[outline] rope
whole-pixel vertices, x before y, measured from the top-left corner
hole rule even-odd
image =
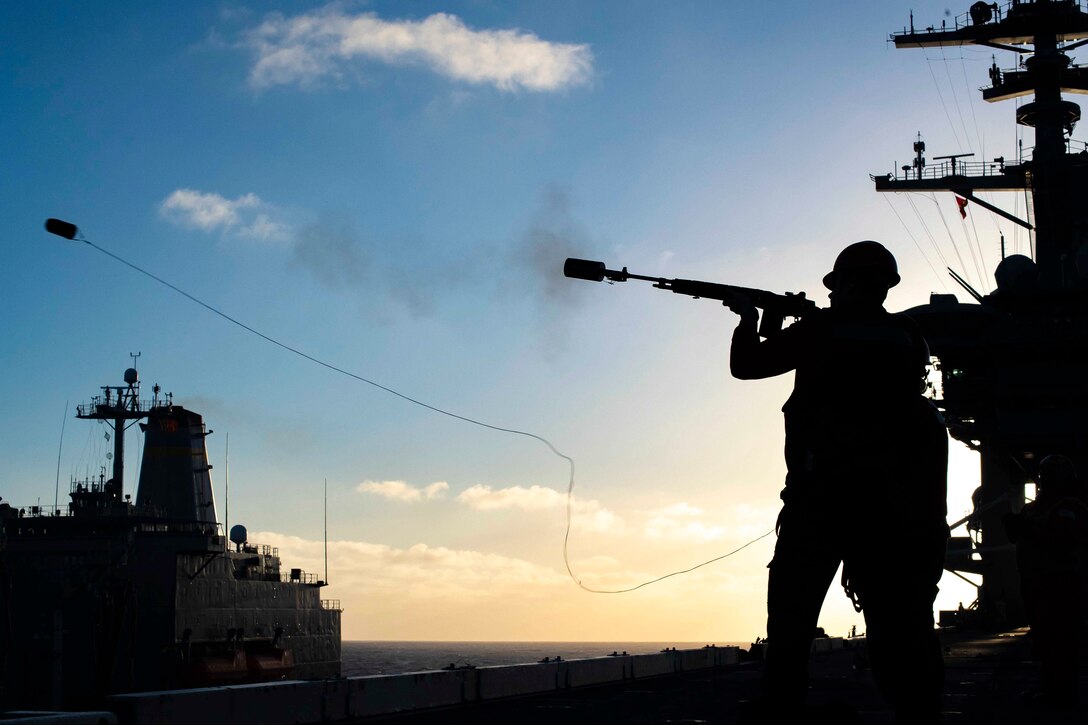
[[[670,573],[625,589],[613,590],[601,590],[586,586],[573,572],[569,559],[569,541],[572,525],[573,490],[575,481],[575,461],[542,436],[526,431],[492,424],[429,404],[362,376],[322,360],[255,329],[183,290],[162,278],[93,243],[79,233],[72,239],[83,243],[137,272],[161,284],[236,326],[284,350],[329,370],[374,387],[408,402],[442,415],[494,431],[527,437],[542,443],[555,455],[568,463],[569,471],[566,501],[566,524],[563,542],[563,560],[568,576],[581,588],[590,593],[607,594],[630,592],[671,577],[690,572],[733,555],[771,534],[772,530],[746,543],[737,549],[686,569]]]

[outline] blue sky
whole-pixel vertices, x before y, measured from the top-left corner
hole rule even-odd
[[[589,582],[619,587],[714,556],[772,527],[782,473],[780,413],[789,379],[743,384],[726,375],[730,313],[633,285],[609,288],[560,278],[566,255],[598,257],[636,271],[806,292],[826,303],[819,280],[845,243],[878,238],[898,255],[905,280],[888,305],[903,310],[946,288],[934,249],[975,243],[992,272],[999,231],[1015,232],[978,211],[961,223],[951,199],[882,199],[867,178],[908,160],[915,132],[923,131],[932,155],[964,150],[1013,155],[1012,107],[983,107],[974,91],[986,82],[989,51],[894,51],[885,36],[905,24],[909,7],[865,2],[776,4],[774,13],[751,3],[473,3],[10,3],[0,7],[1,129],[0,226],[6,257],[0,387],[5,403],[0,495],[17,503],[50,502],[62,411],[119,379],[136,350],[141,374],[207,417],[221,519],[224,433],[231,434],[231,516],[313,569],[319,564],[322,478],[329,477],[332,595],[345,600],[347,638],[744,640],[762,632],[762,590],[770,539],[714,569],[623,598],[587,596],[565,578],[560,554],[566,465],[538,444],[447,420],[282,352],[89,249],[43,233],[45,217],[69,218],[92,240],[267,333],[330,362],[456,413],[545,435],[579,463],[572,556]],[[62,457],[61,480],[97,469],[101,431],[70,419]],[[957,459],[953,517],[973,485],[970,457]],[[837,632],[857,619],[833,590],[826,620]],[[914,3],[918,23],[941,21],[943,3]],[[554,616],[534,616],[545,600]]]

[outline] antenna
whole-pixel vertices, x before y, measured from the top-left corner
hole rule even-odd
[[[56,472],[55,496],[54,509],[55,513],[59,508],[59,477],[61,461],[61,456],[63,445],[63,439],[70,401],[66,401],[66,404],[60,437],[60,442],[58,448],[58,452]]]
[[[141,356],[143,352],[131,353],[130,351],[129,355],[133,361],[133,368],[137,368],[137,358]]]
[[[924,155],[926,148],[925,142],[922,139],[921,133],[918,132],[916,140],[913,145],[914,150],[916,155],[913,164],[913,166],[916,171],[916,176],[919,180],[923,178],[923,171],[926,164]],[[905,167],[905,171],[909,167]]]
[[[225,432],[225,470],[224,475],[225,497],[225,520],[224,529],[228,532],[230,531],[229,524],[229,432]],[[223,546],[227,546],[226,541]]]
[[[324,576],[325,584],[328,585],[328,550],[327,527],[327,476],[324,480],[323,498],[324,514]]]
[[[935,160],[951,160],[951,175],[955,176],[956,174],[957,159],[971,157],[975,155],[972,151],[971,153],[963,153],[932,157]],[[962,163],[961,168],[962,170]]]

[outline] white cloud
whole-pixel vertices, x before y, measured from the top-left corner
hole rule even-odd
[[[292,84],[309,85],[324,77],[339,77],[349,61],[365,59],[396,65],[419,64],[452,79],[476,85],[491,85],[503,90],[554,91],[588,82],[592,68],[592,54],[588,45],[550,42],[518,29],[475,30],[453,15],[438,12],[422,20],[383,20],[373,13],[346,14],[333,3],[316,12],[289,17],[276,13],[245,34],[244,43],[257,54],[250,76],[250,83],[255,89]]]
[[[586,595],[567,575],[554,549],[546,563],[474,549],[451,548],[421,543],[389,545],[335,537],[328,542],[328,586],[320,596],[339,600],[343,607],[343,635],[345,640],[375,639],[414,640],[515,640],[712,641],[717,637],[744,638],[762,630],[765,613],[761,605],[766,584],[766,549],[748,552],[744,568],[738,562],[710,567],[646,588],[639,596],[609,597]],[[576,562],[575,574],[588,585],[604,589],[624,588],[661,574],[668,569],[629,550],[618,557],[638,562],[631,569],[604,555],[595,555]],[[284,569],[297,567],[324,578],[324,551],[323,542],[272,532],[250,531],[251,542],[278,547]],[[722,610],[722,600],[736,604]],[[442,667],[449,661],[429,664]]]
[[[441,495],[450,488],[446,481],[438,481],[440,482],[435,482],[427,486],[423,489],[426,498],[434,498]]]
[[[555,510],[566,506],[568,496],[563,492],[536,485],[530,487],[514,486],[496,490],[487,485],[475,485],[459,493],[457,500],[479,511],[488,511],[508,509],[517,509],[525,511]],[[587,531],[617,533],[623,529],[623,520],[613,512],[603,507],[595,500],[582,500],[575,497],[571,499],[572,527]]]
[[[458,494],[457,500],[468,505],[474,509],[483,511],[514,508],[531,511],[549,509],[564,505],[566,498],[564,494],[556,490],[535,485],[528,488],[516,486],[495,490],[485,485],[474,485]]]
[[[232,200],[213,192],[203,192],[193,189],[183,188],[174,191],[159,204],[159,211],[163,217],[178,225],[207,232],[229,232],[238,236],[266,241],[282,241],[288,237],[289,226],[275,218],[279,215],[278,210],[251,192]]]
[[[611,511],[601,507],[596,501],[582,502],[575,500],[573,504],[573,509],[571,521],[573,527],[582,530],[603,533],[619,533],[623,531],[624,525],[623,519]]]
[[[329,580],[357,595],[388,591],[398,596],[424,597],[433,602],[445,597],[468,599],[501,598],[516,592],[520,597],[527,590],[543,587],[549,590],[570,585],[569,578],[564,574],[522,559],[478,551],[435,547],[420,543],[403,549],[364,541],[329,541]],[[279,547],[285,566],[297,566],[307,571],[320,572],[323,565],[323,543],[271,532],[254,532],[250,538],[255,542]]]
[[[707,541],[721,539],[726,532],[724,526],[708,525],[697,519],[705,512],[682,501],[651,513],[644,526],[644,534],[651,539],[677,539]]]
[[[360,492],[372,493],[393,500],[411,502],[441,497],[449,488],[448,482],[442,481],[435,482],[424,487],[416,487],[404,481],[394,480],[387,481],[364,481],[355,488]]]

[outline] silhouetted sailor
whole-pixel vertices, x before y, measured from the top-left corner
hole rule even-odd
[[[1085,602],[1083,591],[1088,543],[1088,510],[1073,463],[1064,455],[1050,455],[1039,464],[1037,497],[1017,514],[1007,514],[1004,520],[1010,540],[1016,543],[1022,591],[1034,642],[1035,653],[1042,666],[1042,686],[1039,692],[1027,694],[1047,705],[1071,706],[1078,702],[1078,653]]]
[[[831,290],[831,305],[762,342],[757,333],[757,312],[743,297],[726,303],[742,317],[731,343],[731,374],[740,379],[759,379],[795,371],[794,390],[785,405],[787,475],[774,558],[769,566],[767,659],[758,718],[773,722],[802,707],[808,684],[808,657],[822,602],[841,561],[844,567],[842,584],[866,619],[868,651],[877,685],[896,710],[898,722],[921,723],[938,721],[943,673],[941,651],[933,625],[932,608],[942,570],[947,536],[946,511],[947,437],[938,412],[922,394],[929,349],[917,326],[908,317],[889,313],[882,308],[889,289],[900,281],[894,257],[879,242],[863,241],[846,247],[822,282]]]

